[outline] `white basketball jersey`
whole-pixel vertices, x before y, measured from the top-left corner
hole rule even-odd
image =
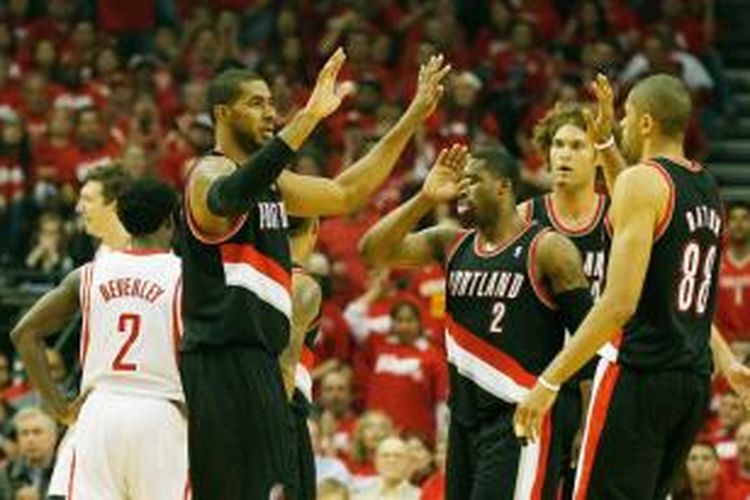
[[[96,259],[82,268],[80,294],[82,321],[80,356],[83,369],[82,387],[117,393],[160,397],[184,402],[178,367],[178,349],[182,330],[180,314],[181,288],[181,260],[169,251],[136,251],[115,251],[98,255]]]

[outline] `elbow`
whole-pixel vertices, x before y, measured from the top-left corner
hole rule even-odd
[[[363,261],[367,267],[374,267],[378,265],[377,258],[376,259],[377,252],[373,252],[373,244],[372,239],[369,234],[365,234],[360,240],[358,244],[358,252]]]
[[[18,351],[22,350],[23,346],[28,343],[31,336],[32,335],[30,331],[18,328],[14,328],[10,334],[10,338],[13,344]]]

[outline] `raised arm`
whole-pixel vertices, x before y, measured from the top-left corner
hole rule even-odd
[[[610,194],[614,193],[615,182],[619,174],[627,168],[627,164],[617,147],[614,134],[615,119],[614,108],[614,93],[607,77],[600,73],[590,84],[590,89],[596,98],[597,110],[595,116],[589,109],[584,109],[584,115],[587,125],[587,132],[597,152],[597,157],[602,166],[608,191]]]
[[[306,334],[319,312],[322,299],[321,288],[313,278],[302,273],[294,273],[292,280],[292,314],[291,335],[287,346],[279,357],[280,364],[287,396],[291,400],[294,391],[296,368],[300,358]]]
[[[287,171],[280,176],[279,184],[288,213],[299,216],[317,216],[342,214],[354,212],[368,200],[389,176],[406,145],[425,119],[434,111],[443,93],[442,81],[449,71],[451,66],[443,64],[443,56],[433,56],[428,63],[420,68],[417,92],[409,107],[400,119],[370,151],[334,179],[306,176]]]
[[[556,394],[549,388],[558,386],[566,381],[592,358],[598,349],[615,335],[636,310],[647,271],[657,225],[667,209],[670,188],[662,177],[652,168],[637,166],[622,173],[615,187],[611,210],[614,233],[607,273],[607,286],[602,295],[585,318],[569,343],[555,358],[539,378],[543,382],[539,382],[519,406],[516,413],[516,433],[534,439],[538,435],[543,416],[553,404]]]
[[[410,233],[421,219],[426,215],[439,203],[453,200],[458,196],[460,175],[468,159],[468,150],[463,146],[455,145],[449,149],[442,150],[419,193],[375,224],[362,238],[359,243],[360,253],[367,264],[374,267],[391,266],[416,266],[432,262],[443,262],[448,246],[458,237],[459,229],[437,226],[415,233]]]
[[[59,331],[72,321],[79,309],[79,284],[81,268],[71,272],[58,286],[41,297],[21,319],[11,332],[11,339],[17,349],[33,385],[38,391],[53,416],[64,423],[71,423],[78,408],[72,408],[65,396],[53,379],[47,359],[45,338]]]
[[[344,51],[339,49],[330,58],[319,73],[315,86],[307,103],[280,132],[239,168],[226,158],[208,157],[201,159],[190,178],[187,189],[190,214],[199,231],[210,238],[223,236],[234,224],[236,218],[246,213],[253,197],[275,181],[319,122],[337,109],[347,93],[351,91],[351,85],[337,85],[336,79],[345,59]]]

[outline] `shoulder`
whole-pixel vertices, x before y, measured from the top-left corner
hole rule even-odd
[[[641,163],[627,169],[620,174],[615,185],[613,196],[613,201],[625,199],[635,201],[647,200],[651,198],[666,194],[671,190],[671,179],[666,171],[658,165],[647,163]]]
[[[215,180],[217,177],[227,175],[236,170],[237,166],[232,160],[223,156],[215,155],[208,155],[197,159],[191,171],[187,182],[191,188],[200,186],[208,182]]]
[[[536,255],[538,260],[554,264],[562,259],[572,257],[578,257],[579,253],[577,248],[573,242],[567,237],[553,230],[546,229],[540,232],[536,237]]]

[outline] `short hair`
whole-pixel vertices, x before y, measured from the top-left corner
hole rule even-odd
[[[390,310],[390,316],[394,319],[402,309],[408,309],[414,314],[417,319],[421,322],[421,312],[419,308],[413,301],[406,299],[398,299],[393,305]]]
[[[691,97],[687,88],[681,80],[673,76],[665,74],[658,74],[646,78],[637,83],[632,90],[630,95],[633,103],[640,113],[648,113],[658,125],[662,134],[669,137],[682,137],[685,133],[691,118],[692,110],[692,104]]]
[[[298,236],[304,233],[309,230],[318,219],[315,217],[306,217],[288,216],[288,229],[290,237]]]
[[[247,81],[265,81],[259,74],[247,69],[232,68],[224,71],[214,78],[210,83],[207,92],[206,99],[209,113],[215,121],[214,110],[216,106],[232,104],[238,98],[241,84]]]
[[[715,446],[712,442],[702,439],[698,439],[693,443],[692,447],[701,447],[709,449],[714,459],[719,460],[719,456]]]
[[[18,429],[22,422],[31,418],[41,418],[48,429],[53,432],[57,432],[57,426],[55,420],[47,413],[40,408],[35,406],[34,406],[24,408],[17,412],[13,418],[13,424],[15,429]]]
[[[173,189],[166,183],[153,177],[147,177],[133,182],[121,195],[118,199],[117,210],[117,215],[123,226],[129,234],[136,237],[151,234],[155,232],[165,224],[173,215],[177,206],[177,196]]]
[[[584,116],[584,106],[578,103],[557,103],[554,108],[547,113],[537,124],[534,128],[533,133],[533,143],[540,153],[545,157],[547,157],[555,135],[559,129],[566,125],[572,125],[586,131],[586,122]]]
[[[102,188],[102,196],[107,204],[117,199],[127,188],[131,181],[131,179],[124,169],[118,163],[96,167],[88,171],[83,180],[83,184],[90,182],[97,182],[101,184]]]
[[[479,149],[471,153],[471,157],[476,160],[482,162],[482,167],[490,172],[496,177],[510,180],[514,188],[518,186],[520,174],[518,161],[502,146],[488,146]]]

